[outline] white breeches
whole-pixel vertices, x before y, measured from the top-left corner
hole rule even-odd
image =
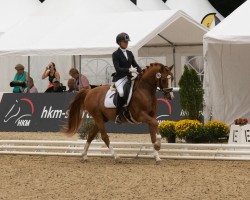
[[[120,96],[121,97],[125,96],[124,95],[123,87],[128,80],[126,75],[125,77],[122,78],[115,82],[115,85],[118,92]]]

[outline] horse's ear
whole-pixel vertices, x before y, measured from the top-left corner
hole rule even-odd
[[[174,63],[172,66],[168,67],[170,71],[173,69],[174,65]]]

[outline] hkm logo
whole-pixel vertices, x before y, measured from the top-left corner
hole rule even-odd
[[[30,99],[26,98],[23,98],[18,101],[19,100],[16,100],[16,104],[15,102],[7,113],[4,118],[4,122],[6,123],[10,121],[14,120],[14,123],[18,126],[30,126],[30,124],[31,120],[28,118],[32,117],[32,116],[34,112],[34,107],[33,103]]]

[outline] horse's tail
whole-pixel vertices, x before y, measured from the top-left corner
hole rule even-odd
[[[81,122],[84,109],[84,101],[89,89],[83,89],[78,92],[69,106],[69,111],[68,120],[66,126],[63,131],[64,132],[67,134],[75,134],[78,130]]]

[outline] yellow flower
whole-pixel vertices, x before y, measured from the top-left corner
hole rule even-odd
[[[167,138],[172,135],[175,135],[175,126],[176,122],[174,121],[167,120],[162,122],[158,125],[159,131],[160,133],[163,138],[165,138],[163,137]]]
[[[191,138],[199,134],[200,134],[200,130],[202,127],[202,123],[200,121],[196,120],[190,120],[186,119],[184,120],[180,120],[180,121],[176,123],[175,128],[176,135],[180,138],[185,138],[183,139]]]
[[[228,135],[229,131],[229,126],[227,125],[223,122],[214,120],[215,121],[210,121],[205,124],[204,127],[207,133],[212,136],[217,137],[217,140],[219,137],[223,137]]]

